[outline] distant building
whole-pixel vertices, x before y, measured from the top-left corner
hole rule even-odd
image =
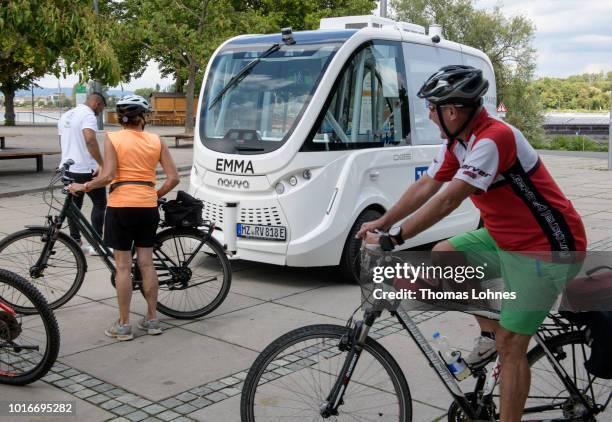
[[[46,99],[54,102],[62,100],[66,98],[66,96],[64,92],[55,92],[45,97],[48,98]]]
[[[546,133],[552,135],[581,135],[594,138],[607,138],[609,133],[610,117],[610,113],[548,113],[544,115],[543,126]]]

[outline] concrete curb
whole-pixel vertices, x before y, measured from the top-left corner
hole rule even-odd
[[[46,191],[50,188],[46,185],[45,187],[41,187],[29,189],[23,189],[23,190],[0,193],[0,198],[3,198],[19,196],[27,194],[42,192]],[[177,172],[178,170],[180,176],[183,177],[189,175],[192,167],[191,165],[187,166],[183,166],[177,167]],[[162,170],[158,170],[156,173],[158,177],[156,178],[159,180],[164,178]],[[61,186],[56,186],[53,188],[57,189],[61,188]]]

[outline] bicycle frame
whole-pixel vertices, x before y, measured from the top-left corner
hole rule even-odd
[[[53,220],[51,216],[47,216],[51,230],[59,232],[67,218],[72,220],[83,236],[96,250],[111,273],[113,278],[116,274],[116,267],[112,258],[113,254],[109,248],[104,243],[102,238],[95,230],[75,204],[72,195],[67,192],[65,187],[62,192],[66,194],[66,198],[58,216]],[[169,271],[171,266],[180,266],[171,259],[164,251],[158,248],[153,248],[154,262],[156,269],[166,269],[173,278],[175,275]],[[54,245],[56,237],[52,236],[50,240],[46,243],[40,258],[31,271],[37,271],[44,267],[44,265],[49,257]],[[203,246],[207,240],[207,237],[203,237],[199,245],[191,252],[191,256],[184,262],[180,263],[184,266],[188,266]],[[134,286],[137,287],[139,280],[134,279]],[[212,232],[208,232],[209,237]]]
[[[109,248],[105,246],[101,237],[83,215],[75,204],[71,194],[70,195],[65,188],[61,191],[66,194],[66,198],[58,216],[54,218],[47,216],[49,226],[53,235],[55,231],[59,232],[67,218],[73,222],[86,240],[91,244],[102,258],[105,264],[111,272],[113,276],[116,274],[116,268],[112,259],[113,254]],[[56,234],[46,243],[41,256],[35,266],[38,269],[43,268],[53,248],[56,238]]]
[[[363,319],[355,323],[353,334],[353,343],[337,380],[320,411],[321,416],[338,415],[338,409],[353,372],[356,366],[370,329],[383,310],[389,310],[409,334],[417,346],[455,401],[469,420],[476,420],[485,415],[494,389],[499,380],[500,368],[500,361],[498,356],[491,371],[487,372],[485,367],[479,368],[474,374],[477,378],[475,393],[470,402],[466,393],[462,391],[457,382],[440,355],[434,350],[407,311],[400,306],[398,302],[393,302],[383,299],[376,299],[372,302],[364,301],[368,306],[364,313]],[[546,345],[544,336],[539,332],[534,336],[535,342],[541,347],[559,379],[561,380],[571,397],[578,399],[591,416],[599,412],[596,403],[590,404],[588,400],[572,381],[569,375]],[[563,403],[552,405],[543,405],[524,409],[524,414],[560,409]],[[362,265],[370,260],[366,258],[362,260]],[[379,256],[379,265],[384,256]]]
[[[407,311],[401,308],[390,307],[388,302],[384,300],[375,300],[371,309],[367,309],[362,320],[356,322],[354,332],[354,344],[346,358],[338,379],[327,398],[325,405],[321,409],[321,416],[338,415],[337,410],[342,400],[370,329],[382,312],[380,309],[388,309],[398,320],[411,337],[437,375],[469,420],[478,420],[489,403],[485,401],[490,398],[499,379],[500,369],[499,356],[495,362],[492,370],[488,372],[483,368],[479,369],[475,391],[481,393],[476,396],[476,402],[471,403],[466,394],[460,387],[441,357],[432,347]],[[544,337],[539,332],[534,337],[537,344],[541,346],[557,375],[567,389],[571,396],[578,398],[588,411],[590,416],[596,414],[596,409],[578,389],[565,370],[559,363],[545,343]],[[545,405],[523,409],[525,414],[542,412],[561,408],[562,403],[554,405]]]
[[[16,314],[16,312],[9,306],[1,302],[0,303],[0,310],[5,312],[13,316],[17,315]]]

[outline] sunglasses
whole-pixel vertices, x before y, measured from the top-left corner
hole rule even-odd
[[[435,111],[437,106],[435,104],[428,102],[427,107],[430,112],[431,112]],[[458,108],[463,107],[463,105],[459,104],[447,104],[439,106],[441,108],[452,106]]]

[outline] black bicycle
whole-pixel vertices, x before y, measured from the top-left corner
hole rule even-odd
[[[87,271],[87,261],[79,244],[61,230],[67,218],[74,222],[84,237],[98,253],[111,273],[111,281],[114,287],[116,270],[112,253],[75,204],[67,186],[74,181],[65,174],[72,163],[67,162],[59,169],[50,184],[51,199],[45,226],[29,226],[25,229],[9,235],[0,242],[0,267],[8,269],[30,280],[46,298],[51,308],[55,309],[65,304],[79,291]],[[230,290],[232,272],[230,263],[221,244],[212,237],[214,226],[206,222],[202,227],[168,227],[162,219],[153,251],[153,258],[159,281],[159,290],[157,310],[163,314],[178,319],[192,319],[207,315],[221,305]],[[53,186],[59,181],[63,182],[65,199],[61,208],[55,206]],[[144,294],[142,282],[138,266],[134,263],[132,269],[133,288]],[[51,216],[51,208],[60,212],[57,216]]]
[[[328,420],[333,421],[396,421],[407,422],[412,420],[412,398],[406,377],[393,356],[376,339],[395,331],[396,320],[409,335],[454,399],[448,410],[448,421],[453,422],[476,421],[494,421],[499,419],[499,360],[494,355],[489,362],[471,370],[476,382],[472,391],[463,392],[440,356],[436,353],[419,328],[416,320],[422,312],[409,312],[396,302],[374,298],[366,292],[362,305],[365,309],[363,319],[350,317],[346,325],[315,325],[299,328],[276,339],[257,358],[246,377],[241,398],[241,417],[243,422]],[[534,338],[537,344],[527,353],[532,376],[531,387],[524,411],[532,420],[561,421],[595,421],[596,416],[608,421],[610,414],[603,414],[612,397],[612,380],[597,378],[587,372],[584,365],[589,356],[590,332],[558,315],[550,315],[549,321],[541,326]],[[381,318],[384,311],[391,311],[392,318]],[[373,327],[378,319],[378,328]]]
[[[60,343],[60,335],[57,323],[52,311],[43,297],[31,283],[16,274],[0,269],[0,383],[12,385],[23,385],[31,383],[45,376],[54,363],[58,355]]]

